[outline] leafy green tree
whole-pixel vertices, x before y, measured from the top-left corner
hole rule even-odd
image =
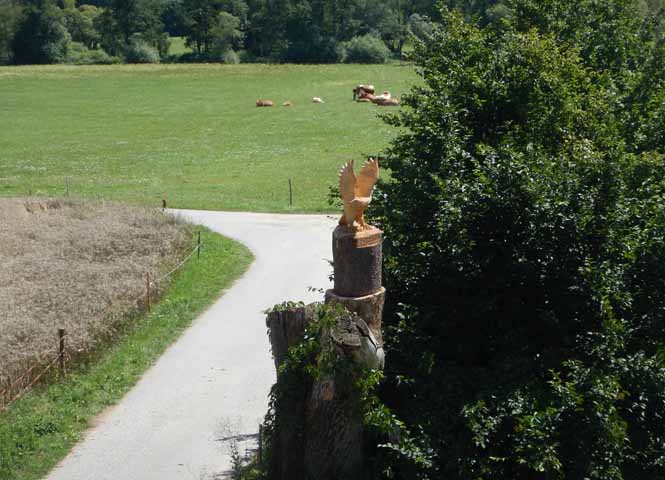
[[[102,48],[111,55],[118,56],[123,55],[127,47],[123,41],[122,35],[112,12],[109,8],[105,8],[93,21],[93,26],[98,33],[100,38],[99,43]]]
[[[186,36],[186,45],[191,48],[194,48],[199,55],[210,53],[213,43],[213,29],[220,11],[221,7],[219,0],[183,0],[183,11],[185,20]]]
[[[95,19],[101,14],[101,10],[97,7],[93,5],[83,5],[78,8],[65,8],[64,13],[66,26],[70,34],[73,41],[83,43],[88,49],[93,49],[98,48],[101,36],[94,26]]]
[[[171,36],[185,36],[186,34],[185,17],[182,0],[168,0],[164,5],[161,18],[166,32]]]
[[[425,40],[428,36],[432,34],[433,30],[433,26],[431,21],[427,18],[417,13],[413,13],[409,18],[409,25],[411,32],[414,36],[420,40]]]
[[[102,47],[109,53],[113,55],[123,55],[134,45],[143,43],[158,50],[159,54],[163,57],[168,51],[168,36],[164,31],[164,26],[161,19],[162,4],[157,0],[111,0],[110,5],[93,23],[100,35]]]
[[[247,6],[242,0],[183,0],[183,9],[187,45],[195,49],[198,55],[206,57],[220,56],[224,52],[240,46],[243,38],[243,33],[241,29],[241,24],[247,13]]]
[[[212,48],[212,55],[216,58],[221,59],[225,53],[239,48],[242,44],[243,34],[240,28],[240,19],[228,12],[223,11],[218,14],[212,30],[213,43]]]
[[[12,41],[13,61],[18,64],[38,64],[61,63],[66,61],[68,48],[71,38],[65,26],[64,16],[61,9],[49,1],[39,7],[35,6],[29,7],[19,24],[16,32]]]
[[[20,4],[12,0],[0,0],[0,65],[11,63],[13,59],[12,40],[15,34],[18,25],[21,19],[23,10]]]
[[[665,298],[660,294],[665,288],[665,159],[663,147],[663,43],[656,35],[657,21],[644,21],[633,1],[514,0],[505,3],[511,11],[500,24],[482,27],[459,12],[442,11],[442,26],[415,52],[424,82],[403,99],[408,108],[389,121],[402,129],[383,164],[391,170],[391,182],[380,183],[373,220],[385,231],[385,283],[389,292],[384,319],[388,352],[387,373],[392,382],[384,386],[383,399],[430,445],[432,465],[422,476],[472,479],[663,478],[665,425]]]

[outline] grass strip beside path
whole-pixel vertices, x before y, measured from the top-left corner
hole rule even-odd
[[[0,480],[27,480],[41,478],[65,456],[87,428],[91,419],[122,398],[161,354],[203,310],[219,297],[220,293],[245,271],[252,260],[252,255],[244,246],[206,229],[202,229],[203,250],[199,259],[193,258],[183,266],[158,304],[94,361],[73,370],[64,381],[35,389],[0,416]]]

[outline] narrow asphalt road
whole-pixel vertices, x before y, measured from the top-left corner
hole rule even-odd
[[[224,478],[231,466],[231,453],[234,442],[240,455],[255,447],[258,426],[267,409],[268,394],[275,377],[263,311],[284,300],[322,300],[322,294],[309,291],[307,287],[328,288],[330,267],[326,260],[331,258],[331,235],[335,219],[320,215],[287,215],[196,211],[177,211],[176,213],[245,244],[255,254],[255,260],[247,272],[182,335],[119,403],[100,416],[85,437],[48,476],[47,480],[128,480],[213,479]]]

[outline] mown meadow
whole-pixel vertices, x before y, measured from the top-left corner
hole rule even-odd
[[[157,206],[166,198],[169,207],[280,212],[322,212],[330,210],[327,201],[328,187],[333,184],[340,165],[351,158],[361,159],[384,150],[396,131],[382,122],[381,115],[392,110],[352,102],[352,87],[359,83],[370,83],[399,97],[408,91],[417,78],[412,66],[404,64],[374,65],[162,65],[59,66],[0,67],[0,195],[61,195],[67,191],[86,197],[112,199]],[[274,108],[256,108],[255,102],[258,98],[275,100]],[[289,206],[289,178],[293,187],[293,205]],[[323,97],[325,104],[312,104],[312,96]],[[287,100],[294,102],[292,107],[281,106]]]

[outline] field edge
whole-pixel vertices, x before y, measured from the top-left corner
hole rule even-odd
[[[81,438],[93,419],[108,407],[118,402],[136,383],[142,375],[197,317],[246,271],[253,259],[251,252],[243,245],[197,225],[201,232],[203,247],[200,258],[193,258],[185,264],[160,301],[115,343],[104,351],[95,362],[80,366],[71,373],[65,381],[35,389],[0,415],[0,480],[28,480],[41,478],[60,462]]]

